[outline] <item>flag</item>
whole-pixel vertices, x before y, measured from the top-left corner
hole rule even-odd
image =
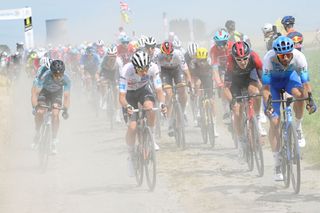
[[[120,1],[120,9],[123,10],[128,11],[129,9],[128,4],[124,2]]]
[[[122,21],[127,24],[131,21],[130,20],[128,12],[132,12],[131,11],[127,3],[122,1],[120,1],[120,12]]]

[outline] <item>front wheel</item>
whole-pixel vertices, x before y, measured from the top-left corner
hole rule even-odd
[[[296,130],[293,125],[290,125],[289,128],[288,137],[289,135],[289,143],[291,158],[290,156],[290,161],[291,175],[290,173],[293,188],[295,193],[298,194],[300,191],[300,180],[301,176],[300,165],[300,153],[297,135]]]
[[[263,153],[260,141],[260,136],[258,128],[258,124],[256,119],[254,116],[251,120],[251,130],[252,144],[252,148],[254,155],[256,166],[258,171],[259,177],[262,177],[264,173],[264,162]]]
[[[213,117],[212,110],[212,106],[206,108],[207,112],[208,122],[208,132],[210,144],[213,148],[215,145],[215,123]],[[210,103],[209,103],[210,105],[212,104]]]
[[[156,183],[156,154],[154,144],[154,140],[151,131],[149,127],[146,127],[144,133],[144,163],[146,176],[147,184],[151,192],[152,191],[153,191],[155,187]]]
[[[288,148],[286,139],[285,130],[285,125],[283,122],[281,129],[280,140],[281,150],[280,155],[281,153],[281,171],[283,176],[284,182],[284,187],[287,188],[289,187],[290,183],[290,164],[288,160],[288,155],[286,154],[290,152]]]

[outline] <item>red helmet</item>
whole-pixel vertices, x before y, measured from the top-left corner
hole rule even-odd
[[[171,42],[165,41],[167,42],[163,42],[161,45],[161,49],[160,47],[162,53],[167,54],[165,55],[169,55],[172,54],[174,49],[173,48],[173,44]]]
[[[239,41],[239,42],[234,43],[232,47],[232,53],[233,57],[240,58],[241,58],[245,57],[249,55],[251,50],[250,51],[250,46],[248,45],[249,44],[243,41]]]

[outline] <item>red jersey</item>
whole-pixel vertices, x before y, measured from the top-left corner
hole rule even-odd
[[[223,48],[223,49],[220,48],[215,45],[211,47],[210,51],[211,65],[214,67],[216,67],[220,69],[218,70],[223,69],[225,72],[227,65],[227,59],[230,54],[231,56],[231,50],[233,43],[234,42],[228,41],[227,46],[227,48]]]
[[[248,64],[245,69],[242,69],[240,68],[235,60],[232,55],[229,55],[227,59],[227,68],[225,78],[225,82],[229,82],[230,83],[234,80],[236,80],[233,78],[241,78],[246,75],[250,76],[251,71],[255,69],[259,78],[261,78],[262,64],[262,62],[260,58],[256,52],[252,51],[251,51],[249,60]]]

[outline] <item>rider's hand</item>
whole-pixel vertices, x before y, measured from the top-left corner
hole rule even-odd
[[[272,106],[272,105],[268,107],[266,107],[265,111],[266,117],[267,115],[270,119],[271,118],[274,112],[274,110]]]
[[[217,87],[219,88],[223,88],[224,87],[224,83],[221,81],[217,83]]]
[[[230,109],[231,111],[236,103],[236,99],[235,98],[232,98],[231,102],[230,100]]]
[[[68,109],[67,108],[63,108],[62,116],[65,120],[69,118]]]
[[[306,105],[306,108],[309,113],[310,114],[311,114],[317,111],[317,106],[312,97],[310,97],[310,99]]]
[[[129,104],[126,106],[127,113],[130,115],[134,114],[133,113],[134,107]]]
[[[162,113],[165,114],[167,113],[167,107],[164,103],[160,103],[160,108]]]

